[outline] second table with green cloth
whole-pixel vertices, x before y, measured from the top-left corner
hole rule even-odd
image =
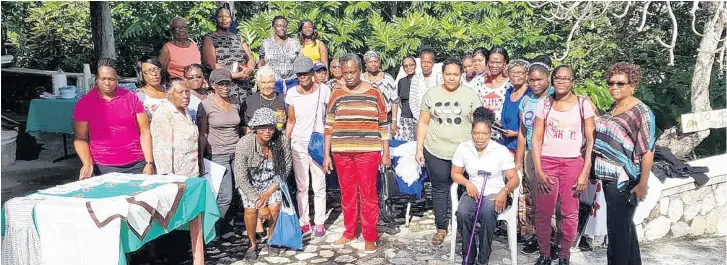
[[[72,120],[74,108],[79,99],[44,99],[33,99],[30,104],[27,120],[26,131],[33,136],[38,137],[39,132],[74,134]]]
[[[164,185],[175,184],[180,187],[181,195],[176,199],[169,217],[165,218],[166,226],[161,225],[155,218],[150,218],[148,229],[143,234],[131,228],[125,217],[121,223],[120,228],[120,234],[119,264],[126,264],[125,253],[129,253],[139,249],[146,243],[164,234],[177,229],[185,230],[189,229],[189,222],[198,216],[201,216],[201,228],[204,242],[208,243],[215,237],[214,225],[219,216],[219,212],[214,193],[208,181],[204,178],[182,178],[178,176],[140,175],[111,173],[106,175],[62,185],[49,189],[39,191],[25,197],[43,200],[70,200],[85,201],[89,213],[95,218],[91,204],[97,203],[114,198],[118,199],[122,197],[132,203],[139,203],[133,198],[141,198],[144,193],[147,199]],[[9,206],[15,198],[6,203],[2,212],[2,229],[4,240],[18,239],[6,234],[6,225],[9,229],[13,225],[5,215],[13,215]],[[35,207],[32,212],[33,223],[38,224]],[[177,181],[155,180],[154,178],[162,179],[167,178],[172,179],[176,177]],[[25,242],[3,242],[4,247],[6,243],[13,244],[21,244]],[[3,255],[14,255],[9,253],[3,248]],[[34,233],[39,231],[36,225]],[[39,233],[39,237],[43,240],[43,235]],[[185,181],[181,184],[180,179]]]

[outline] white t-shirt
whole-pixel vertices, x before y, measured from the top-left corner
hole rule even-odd
[[[474,79],[478,81],[475,90],[480,97],[483,107],[484,107],[493,111],[496,117],[496,121],[501,119],[501,113],[505,100],[505,96],[508,85],[511,82],[508,80],[504,82],[500,86],[493,88],[488,87],[485,83],[486,75],[482,75]]]
[[[202,100],[192,93],[190,96],[190,100],[189,104],[187,108],[194,124],[196,124],[196,118],[198,110],[199,105],[200,105]]]
[[[290,88],[287,92],[285,98],[285,103],[290,106],[293,106],[295,117],[295,124],[291,135],[292,141],[301,141],[308,142],[313,132],[323,132],[324,128],[325,112],[331,95],[331,91],[330,87],[324,84],[319,84],[318,89],[312,93],[308,94],[300,94],[297,90],[297,86]],[[316,109],[318,109],[318,113],[316,116]]]
[[[459,144],[454,154],[452,161],[452,165],[465,168],[465,171],[469,176],[470,181],[476,186],[479,192],[481,191],[484,179],[478,175],[478,171],[490,172],[490,176],[487,179],[485,190],[483,194],[485,196],[497,194],[505,187],[504,171],[515,168],[514,158],[511,152],[504,146],[492,140],[489,141],[482,156],[480,157],[472,140],[468,140]]]

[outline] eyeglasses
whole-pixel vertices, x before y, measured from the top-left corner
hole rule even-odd
[[[226,81],[223,81],[216,83],[216,86],[221,87],[228,88],[232,86],[232,82]]]
[[[173,27],[173,30],[177,31],[182,30],[186,30],[187,28],[187,26],[177,26]]]
[[[275,130],[275,126],[273,125],[262,125],[264,126],[256,127],[255,130],[260,131],[267,132],[271,132]]]
[[[196,75],[192,76],[185,76],[185,79],[189,80],[200,79],[204,78],[204,76],[202,75]]]
[[[155,67],[156,68],[151,68],[145,71],[142,72],[147,75],[157,74],[161,73],[161,68]]]
[[[569,82],[573,81],[573,78],[571,77],[556,77],[553,79],[557,82]]]
[[[509,74],[512,75],[526,75],[527,72],[523,71],[510,71]]]
[[[608,81],[607,83],[608,87],[613,87],[614,85],[619,88],[622,88],[629,84],[630,83],[622,82],[614,82]]]

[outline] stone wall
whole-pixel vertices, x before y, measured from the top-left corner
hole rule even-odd
[[[651,212],[648,218],[636,227],[638,236],[640,241],[650,241],[666,237],[672,238],[723,235],[727,234],[727,162],[727,155],[721,155],[691,162],[689,164],[693,166],[706,166],[710,168],[708,175],[711,179],[704,185],[697,188],[692,179],[666,179],[658,204]]]

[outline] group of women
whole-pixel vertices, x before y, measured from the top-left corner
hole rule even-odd
[[[507,207],[509,195],[518,187],[524,195],[520,203],[520,226],[524,238],[535,238],[528,245],[541,253],[537,264],[548,264],[557,257],[559,264],[569,264],[569,248],[575,237],[578,220],[578,196],[594,177],[603,181],[608,204],[609,262],[613,264],[640,264],[638,244],[631,217],[637,204],[645,195],[648,177],[654,150],[654,117],[648,107],[633,96],[640,78],[638,67],[625,63],[615,64],[607,73],[608,88],[616,103],[601,115],[588,98],[574,95],[575,71],[564,64],[551,71],[551,61],[543,55],[530,61],[510,59],[505,48],[478,49],[463,59],[448,59],[435,69],[436,51],[423,49],[417,57],[403,58],[401,78],[396,79],[381,70],[381,56],[372,50],[361,57],[352,54],[329,60],[326,47],[309,19],[299,23],[299,41],[287,36],[287,19],[278,15],[272,20],[273,36],[264,40],[257,63],[246,43],[229,29],[232,21],[229,9],[222,7],[215,12],[216,31],[204,37],[201,53],[196,43],[188,40],[185,20],[177,17],[169,23],[173,39],[162,47],[159,57],[141,57],[136,66],[139,89],[134,93],[119,87],[113,61],[103,59],[98,63],[96,87],[79,101],[74,112],[75,146],[82,163],[80,179],[112,172],[197,176],[204,171],[204,158],[227,168],[217,198],[221,218],[216,227],[223,240],[234,236],[228,214],[235,190],[239,193],[250,245],[245,257],[257,258],[257,237],[272,233],[282,200],[279,188],[292,172],[295,177],[301,230],[322,238],[326,233],[326,174],[335,169],[339,178],[345,232],[332,246],[340,247],[356,239],[359,219],[367,253],[376,251],[378,213],[377,180],[380,166],[391,167],[388,139],[416,141],[416,162],[427,168],[432,185],[436,230],[431,244],[441,245],[448,233],[450,186],[454,182],[464,187],[457,213],[467,264],[488,263],[497,214]],[[316,162],[307,151],[312,137],[322,133],[324,141],[323,161]],[[551,218],[555,213],[561,220],[559,240],[552,245],[562,247],[557,256],[551,256]],[[309,208],[308,189],[313,189],[313,223]],[[521,184],[516,172],[522,170],[526,176]],[[473,248],[467,239],[477,233]],[[482,207],[475,221],[475,205]],[[471,230],[476,221],[483,229]]]

